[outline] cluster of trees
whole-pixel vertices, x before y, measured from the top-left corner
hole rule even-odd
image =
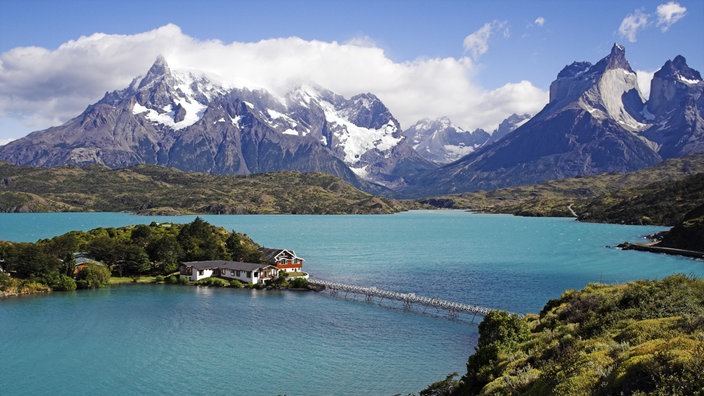
[[[129,276],[152,275],[165,276],[177,271],[180,261],[217,260],[239,260],[258,263],[264,260],[260,247],[246,235],[210,225],[199,217],[189,224],[161,224],[155,223],[117,228],[99,228],[89,231],[73,231],[63,235],[33,243],[17,243],[1,242],[0,247],[0,258],[4,263],[4,269],[15,278],[45,284],[55,290],[72,290],[78,288],[99,287],[108,283],[111,274],[118,276]],[[76,261],[74,256],[77,251],[105,265],[86,265],[76,272]]]
[[[704,280],[676,274],[661,280],[632,282],[625,285],[590,284],[582,291],[568,290],[559,298],[548,302],[539,315],[529,315],[523,318],[505,312],[495,311],[486,316],[479,326],[479,339],[476,351],[468,360],[466,374],[458,381],[454,373],[443,380],[430,385],[421,395],[529,394],[534,395],[634,394],[645,395],[704,395],[704,382],[700,376],[704,371]]]

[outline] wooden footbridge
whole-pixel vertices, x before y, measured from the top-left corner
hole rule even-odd
[[[437,298],[433,298],[418,296],[414,293],[401,293],[379,289],[375,287],[364,287],[346,284],[310,279],[309,283],[313,285],[323,286],[332,296],[337,296],[344,292],[345,299],[349,294],[364,296],[367,302],[373,302],[376,297],[380,303],[385,299],[392,301],[397,301],[403,303],[403,308],[410,309],[416,304],[424,307],[423,312],[428,308],[447,311],[448,317],[453,319],[459,318],[461,314],[465,314],[472,315],[472,322],[477,315],[485,316],[494,309],[489,308],[448,301]]]

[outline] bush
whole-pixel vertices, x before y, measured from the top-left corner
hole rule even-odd
[[[205,278],[197,281],[196,280],[195,285],[199,286],[218,287],[226,287],[230,285],[230,283],[226,280],[221,278],[213,277],[208,277],[210,278]]]
[[[110,271],[106,266],[98,265],[88,264],[76,274],[76,281],[77,287],[81,289],[94,288],[100,288],[109,284],[110,278]]]
[[[60,275],[59,281],[51,286],[53,290],[58,291],[72,291],[77,289],[77,285],[76,281],[72,278],[66,275]]]
[[[303,289],[307,289],[309,285],[309,283],[307,279],[298,277],[300,278],[294,278],[293,280],[289,281],[289,286],[292,288]]]
[[[165,280],[164,276],[159,275],[158,274],[155,278],[154,282],[157,283],[163,283]]]
[[[175,284],[179,283],[179,277],[175,275],[171,275],[165,278],[165,283],[171,284]]]
[[[244,284],[240,281],[236,279],[234,279],[230,281],[230,287],[235,288],[243,288],[244,286]]]
[[[181,285],[189,285],[191,283],[189,279],[185,277],[178,277],[178,279],[177,283]]]
[[[16,284],[14,280],[8,275],[2,272],[0,272],[0,291],[8,289],[8,288],[16,286]]]
[[[21,280],[17,289],[18,294],[32,294],[50,292],[51,288],[47,285],[36,281],[30,280]]]

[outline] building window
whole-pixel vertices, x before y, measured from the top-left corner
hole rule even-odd
[[[204,270],[199,270],[198,273],[198,275],[203,275],[204,274]]]
[[[236,272],[236,276],[239,277],[241,276],[241,271],[239,270],[234,271]]]
[[[252,273],[251,271],[247,271],[247,278],[251,278],[252,277]]]

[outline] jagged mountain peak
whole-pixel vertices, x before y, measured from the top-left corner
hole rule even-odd
[[[667,60],[660,70],[655,73],[651,82],[651,87],[649,100],[647,106],[648,112],[654,117],[668,113],[679,106],[684,98],[689,97],[696,101],[701,95],[704,85],[700,73],[687,65],[686,60],[683,56],[679,55],[672,60]]]
[[[594,65],[589,72],[590,74],[595,75],[603,74],[605,72],[609,70],[614,70],[621,69],[631,73],[635,73],[628,62],[625,55],[625,48],[621,45],[615,42],[609,54]]]
[[[165,59],[162,55],[158,55],[155,61],[150,68],[144,78],[141,80],[137,89],[141,89],[146,87],[151,84],[161,79],[167,79],[172,77],[171,69]]]
[[[680,81],[680,82],[693,84],[702,80],[700,73],[694,69],[691,68],[687,65],[686,60],[682,55],[678,55],[672,60],[666,61],[662,68],[655,73],[654,77],[661,78],[669,78]]]
[[[613,69],[623,69],[633,73],[634,72],[631,68],[625,56],[625,49],[621,44],[615,43],[612,48],[608,57],[607,55],[608,62],[606,66],[606,70]]]
[[[635,73],[630,66],[625,56],[625,48],[616,42],[612,48],[609,55],[608,55],[595,64],[587,61],[576,61],[571,64],[564,67],[557,75],[557,79],[577,79],[588,80],[598,78],[607,70],[622,69],[630,73]]]
[[[645,126],[642,122],[643,117],[640,113],[643,108],[644,101],[637,84],[637,77],[625,57],[625,47],[615,43],[609,54],[594,65],[587,62],[575,62],[563,69],[550,87],[550,101],[548,107],[538,116],[543,117],[565,108],[576,107],[589,111],[593,116],[599,119],[611,118],[631,131],[642,130]]]

